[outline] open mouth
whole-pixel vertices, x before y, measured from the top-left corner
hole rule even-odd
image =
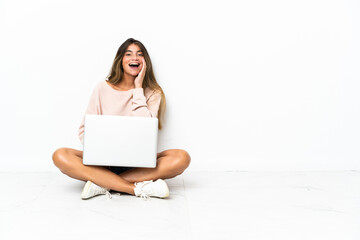
[[[130,63],[129,65],[131,69],[139,69],[137,68],[141,65],[138,63]]]

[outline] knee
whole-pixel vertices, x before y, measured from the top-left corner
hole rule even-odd
[[[53,153],[52,158],[54,165],[60,169],[61,170],[67,167],[68,163],[69,163],[67,159],[68,153],[67,149],[65,148],[59,148]]]
[[[185,150],[177,149],[174,155],[174,161],[176,168],[182,172],[190,165],[191,159],[190,155]]]

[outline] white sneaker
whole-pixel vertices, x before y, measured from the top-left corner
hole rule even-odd
[[[135,183],[135,187],[134,189],[135,195],[142,198],[157,197],[161,198],[165,198],[169,196],[169,190],[167,185],[165,181],[161,179],[156,180],[158,181],[153,182],[152,180],[148,181],[141,182]]]
[[[86,183],[81,194],[81,198],[83,199],[87,199],[98,195],[101,195],[106,194],[111,200],[111,195],[109,191],[109,189],[104,188],[97,185],[90,181],[86,181],[88,182]]]

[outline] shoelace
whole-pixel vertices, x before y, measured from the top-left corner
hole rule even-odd
[[[151,198],[149,196],[143,193],[142,193],[138,196],[141,198],[145,200],[149,200]]]
[[[98,194],[103,194],[103,190],[105,189],[106,193],[105,191],[105,193],[107,197],[107,199],[112,199],[112,195],[109,190],[106,189],[107,188],[103,188],[98,186],[96,187],[98,187],[95,192],[96,196]]]
[[[140,191],[140,194],[137,196],[145,200],[149,200],[150,199],[150,195],[149,197],[151,190],[149,189],[144,189],[145,186],[154,181],[151,180],[150,181],[146,181],[139,183],[134,184],[136,185],[134,186],[139,187]]]
[[[105,191],[107,192],[105,193],[107,197],[107,199],[112,199],[112,196],[110,192],[109,191]]]
[[[105,193],[107,197],[107,199],[112,199],[112,196],[115,196],[113,195],[117,196],[121,196],[121,194],[122,193],[118,192],[111,194],[110,191],[108,191]]]

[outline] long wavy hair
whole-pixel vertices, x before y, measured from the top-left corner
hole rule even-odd
[[[130,44],[136,44],[142,51],[146,64],[146,70],[142,86],[144,89],[149,88],[153,90],[157,91],[161,93],[161,100],[158,113],[158,128],[161,129],[162,127],[164,112],[165,112],[166,102],[165,96],[163,90],[157,82],[154,74],[152,65],[150,57],[144,45],[139,41],[132,38],[129,38],[120,46],[113,62],[112,67],[108,76],[107,77],[107,81],[112,84],[116,85],[121,82],[124,74],[124,71],[122,61],[127,49]]]

